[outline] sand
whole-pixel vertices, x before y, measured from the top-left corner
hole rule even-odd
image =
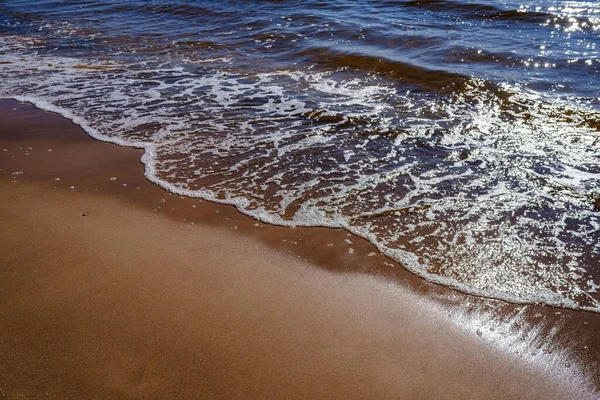
[[[537,399],[568,399],[593,398],[584,378],[569,369],[543,366],[487,341],[462,325],[439,304],[431,299],[430,285],[400,272],[401,280],[366,272],[382,260],[379,256],[365,257],[371,246],[352,237],[355,254],[322,245],[311,254],[309,244],[294,252],[280,242],[301,235],[288,228],[265,227],[225,206],[168,195],[141,177],[140,151],[93,141],[67,120],[12,102],[1,102],[0,113],[3,117],[0,145],[0,395],[11,398],[86,399],[252,398]],[[322,230],[310,236],[317,242],[347,236],[344,232]],[[327,258],[340,269],[322,268],[320,260]]]

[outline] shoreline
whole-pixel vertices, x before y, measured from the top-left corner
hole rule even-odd
[[[386,276],[394,276],[398,274],[384,270],[392,266],[398,267],[416,277],[418,281],[425,281],[435,286],[439,286],[463,293],[468,296],[483,298],[520,305],[535,305],[540,304],[561,309],[599,313],[598,308],[578,305],[572,301],[558,300],[542,297],[519,297],[504,292],[485,290],[464,284],[448,276],[441,276],[430,273],[410,256],[404,264],[391,254],[395,252],[372,240],[347,226],[341,227],[336,227],[324,225],[290,225],[278,220],[273,221],[263,220],[247,211],[234,199],[206,198],[194,192],[177,188],[162,180],[149,170],[153,170],[152,166],[156,155],[156,146],[141,142],[132,142],[124,141],[107,136],[92,127],[83,119],[74,115],[67,109],[62,108],[42,100],[38,100],[25,96],[16,96],[11,98],[0,98],[0,101],[16,101],[24,104],[28,104],[42,111],[58,115],[80,128],[86,135],[100,142],[130,148],[141,151],[138,161],[145,166],[142,173],[147,180],[171,195],[199,200],[234,208],[238,213],[251,220],[269,226],[277,226],[285,228],[323,229],[340,230],[344,231],[348,237],[354,237],[362,241],[369,242],[377,253],[385,259],[383,263],[386,267],[378,268]],[[349,249],[352,253],[355,249]]]
[[[2,354],[9,354],[13,366],[24,360],[15,373],[0,368],[0,388],[8,395],[37,396],[50,387],[55,397],[148,398],[173,395],[173,389],[183,384],[186,396],[253,397],[362,395],[376,398],[394,395],[425,398],[505,398],[504,392],[527,398],[573,394],[568,369],[551,374],[537,363],[561,356],[551,351],[546,359],[513,355],[512,350],[527,351],[508,340],[504,349],[484,341],[493,334],[478,326],[465,326],[479,318],[474,311],[470,321],[464,314],[473,304],[482,309],[502,302],[476,298],[428,283],[376,252],[370,243],[337,229],[280,227],[265,225],[240,214],[234,207],[169,194],[144,178],[138,150],[94,141],[66,119],[11,101],[0,101],[0,115],[5,116],[0,137],[2,208],[11,236],[2,242],[3,265],[15,268],[4,272],[3,316],[12,328],[4,332]],[[562,322],[564,332],[585,324],[591,335],[600,324],[598,314],[531,306],[501,304],[504,315],[541,314],[548,320],[556,312],[573,315]],[[42,383],[27,387],[34,373],[53,368],[57,371]],[[86,395],[69,393],[64,380],[76,381]],[[57,340],[63,351],[43,349],[51,337]],[[32,263],[43,266],[44,276],[39,279]],[[74,332],[56,321],[69,325],[71,318],[76,321]],[[83,352],[91,351],[94,362],[82,359]],[[105,260],[103,272],[93,260]],[[231,382],[238,392],[225,393]],[[588,359],[597,356],[597,349],[590,349]],[[54,365],[42,363],[55,356]],[[192,370],[181,369],[181,359]],[[77,343],[71,346],[64,338],[71,338]],[[559,336],[553,344],[563,347]],[[23,315],[36,317],[25,322]],[[211,362],[202,358],[207,351]],[[168,359],[168,368],[159,365]],[[172,333],[167,326],[178,326]]]

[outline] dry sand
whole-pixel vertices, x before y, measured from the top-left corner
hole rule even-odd
[[[357,272],[333,272],[270,245],[285,228],[274,228],[266,233],[245,234],[254,226],[249,218],[239,230],[215,220],[216,211],[236,213],[231,208],[182,198],[177,219],[155,210],[173,203],[157,188],[140,178],[139,152],[93,141],[61,117],[3,101],[0,156],[0,395],[13,398],[100,399],[251,398],[542,399],[593,398],[588,388],[565,369],[546,368],[493,345],[461,327],[409,279],[404,283]],[[337,250],[341,265],[349,253]],[[194,217],[189,209],[190,202],[194,202]],[[100,184],[113,189],[96,190]],[[118,181],[109,178],[118,173]]]

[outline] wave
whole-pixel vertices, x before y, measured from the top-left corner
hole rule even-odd
[[[523,9],[511,9],[513,10],[499,11],[488,14],[479,15],[478,17],[483,19],[498,20],[507,21],[526,22],[534,24],[541,24],[546,22],[550,19],[554,17],[554,15],[550,13],[530,11]]]
[[[368,73],[378,73],[422,88],[428,90],[445,91],[452,90],[455,85],[464,85],[470,78],[467,76],[442,70],[435,70],[413,63],[392,60],[370,54],[349,53],[339,49],[321,48],[310,48],[299,54],[300,56],[311,57],[313,62],[325,68],[333,69],[340,68],[350,68]]]
[[[404,2],[401,4],[406,7],[412,7],[431,11],[448,13],[451,12],[458,12],[466,14],[488,14],[501,12],[502,10],[497,7],[487,4],[467,3],[459,1],[445,0],[414,0],[410,1]]]

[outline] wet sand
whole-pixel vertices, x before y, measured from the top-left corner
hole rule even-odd
[[[562,362],[560,354],[547,358],[530,358],[485,339],[485,335],[457,322],[457,316],[434,299],[444,290],[412,276],[373,252],[372,246],[337,230],[267,227],[241,215],[231,207],[170,195],[143,179],[139,151],[94,141],[66,119],[13,102],[1,101],[0,106],[0,220],[2,224],[0,246],[0,395],[16,398],[102,399],[139,398],[245,398],[558,399],[594,398],[586,381],[571,368],[540,364],[545,361]],[[580,322],[597,321],[595,314],[583,313]],[[379,272],[382,264],[397,272],[389,275]],[[456,294],[459,302],[468,297]]]

